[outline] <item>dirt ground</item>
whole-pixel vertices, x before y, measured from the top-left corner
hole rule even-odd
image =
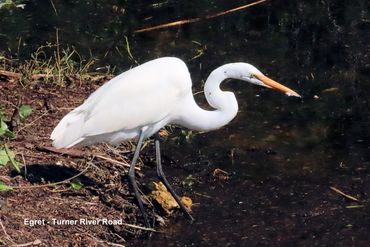
[[[63,115],[81,103],[87,96],[104,82],[108,80],[110,76],[101,76],[81,83],[77,78],[75,82],[62,87],[45,83],[28,83],[23,86],[16,80],[2,76],[0,80],[0,105],[8,120],[12,118],[9,123],[17,137],[8,143],[9,148],[17,154],[16,159],[23,164],[22,174],[16,173],[10,166],[0,167],[0,182],[19,188],[0,194],[0,246],[18,245],[29,246],[109,246],[113,243],[118,244],[123,244],[130,239],[144,232],[137,227],[142,226],[142,219],[129,188],[127,184],[127,163],[131,156],[133,147],[128,143],[113,148],[106,145],[96,146],[92,149],[84,148],[78,152],[78,157],[73,157],[52,152],[42,149],[51,145],[49,138],[51,132]],[[82,171],[86,171],[78,177],[82,184],[87,186],[80,189],[72,189],[70,183],[49,187],[43,187],[39,185],[61,181],[72,177]],[[126,223],[131,225],[103,224],[85,226],[74,222],[81,219],[107,219],[114,220],[121,219]],[[21,123],[14,111],[21,104],[27,104],[32,106],[33,112],[25,123]],[[119,162],[112,162],[99,158],[92,159],[90,153],[99,154]],[[64,221],[60,224],[55,220],[71,220],[67,225]],[[32,220],[39,220],[35,226],[31,226]],[[139,180],[142,175],[139,169],[137,175]],[[153,212],[148,213],[153,217]]]

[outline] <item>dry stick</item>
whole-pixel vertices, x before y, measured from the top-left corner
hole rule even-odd
[[[50,2],[54,11],[57,16],[58,14],[58,12],[53,1],[51,0],[50,1]]]
[[[100,240],[92,235],[88,234],[89,236],[93,238],[96,242],[100,243],[104,243],[108,245],[109,246],[125,247],[125,245],[117,244],[118,243],[109,242],[104,240]]]
[[[38,239],[35,240],[31,242],[23,244],[16,244],[6,231],[2,221],[1,220],[0,218],[0,225],[3,230],[5,236],[11,243],[12,241],[12,245],[11,246],[21,247],[37,245],[41,244],[41,241]]]
[[[340,190],[332,186],[330,186],[330,189],[339,194],[351,200],[358,202],[360,202],[360,200],[354,197],[347,194],[346,194]]]
[[[22,75],[22,74],[14,72],[8,71],[0,70],[0,75],[2,75],[8,77],[12,77],[18,79],[20,79]]]
[[[24,165],[24,176],[27,177],[27,164],[23,153],[21,153],[23,165]]]
[[[228,10],[211,15],[208,15],[203,18],[198,17],[198,18],[189,19],[185,20],[181,20],[163,24],[151,27],[139,29],[134,31],[134,33],[138,33],[150,31],[160,29],[187,24],[193,23],[204,20],[210,19],[228,14],[234,12],[256,5],[260,4],[267,1],[268,0],[260,0],[255,2],[241,6]]]
[[[57,75],[51,74],[34,74],[30,77],[33,79],[37,80],[41,78],[48,77],[46,78],[50,77],[58,76]]]
[[[38,239],[34,240],[34,241],[22,244],[20,244],[10,245],[13,247],[22,247],[33,246],[42,244],[41,240]]]
[[[116,246],[123,247],[126,245],[123,245],[111,242],[106,241],[98,238],[94,236],[87,232],[83,232],[83,234],[85,234],[89,236],[95,240],[96,241],[100,243],[105,243],[111,246]],[[154,232],[158,232],[155,229],[151,228],[140,227],[140,226],[129,224],[124,223],[123,225],[131,227],[138,229],[150,231]]]
[[[1,226],[4,233],[6,237],[11,239],[9,235],[8,235],[6,230],[3,224],[1,218],[0,221],[0,226]]]
[[[122,223],[122,225],[128,227],[142,230],[147,231],[157,232],[155,229],[151,228],[143,227],[131,224],[126,223]]]
[[[100,243],[104,243],[108,245],[106,246],[112,246],[125,247],[125,245],[115,243],[106,241],[98,238],[94,236],[87,232],[83,231],[82,233],[87,235],[93,239],[97,242]],[[125,241],[123,238],[122,239]]]
[[[1,218],[0,220],[0,225],[3,231],[5,236],[10,242],[14,243],[13,239],[8,234],[3,224]]]
[[[116,160],[100,155],[96,155],[94,156],[98,158],[109,162],[118,164],[128,168],[130,167],[130,164],[126,163]],[[140,170],[140,168],[139,167],[135,167],[136,170]]]
[[[42,118],[50,112],[47,111],[45,112],[41,115],[31,122],[25,125],[16,132],[16,134],[20,133],[21,131],[29,127]]]

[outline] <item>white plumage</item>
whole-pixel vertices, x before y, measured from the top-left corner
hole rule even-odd
[[[192,93],[192,84],[189,72],[184,62],[178,58],[170,57],[165,57],[150,61],[123,73],[112,79],[98,89],[81,105],[66,115],[59,123],[51,134],[53,145],[57,148],[67,148],[77,145],[89,145],[99,142],[105,142],[116,144],[124,140],[138,137],[141,130],[146,138],[150,136],[169,123],[178,124],[191,129],[206,131],[222,127],[234,118],[238,109],[237,101],[233,93],[220,90],[219,85],[224,79],[231,78],[243,80],[259,85],[278,89],[290,95],[299,96],[298,94],[262,75],[260,71],[250,64],[242,63],[231,63],[222,66],[212,72],[206,82],[204,90],[208,103],[217,110],[209,111],[201,109],[195,102]]]

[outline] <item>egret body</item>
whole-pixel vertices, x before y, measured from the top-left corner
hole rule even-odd
[[[168,124],[176,124],[196,131],[208,131],[218,129],[230,122],[236,116],[238,109],[238,104],[234,93],[220,90],[220,83],[229,78],[246,81],[254,84],[279,90],[290,96],[300,97],[296,92],[268,78],[252,65],[245,63],[230,63],[219,67],[210,73],[204,87],[204,93],[209,105],[215,110],[205,110],[198,106],[194,99],[192,91],[192,82],[187,66],[182,60],[172,57],[165,57],[150,61],[127,71],[110,80],[90,95],[86,101],[65,116],[54,129],[51,136],[55,148],[68,148],[76,145],[83,146],[101,142],[116,144],[129,139],[137,138],[138,142],[129,173],[131,183],[146,225],[149,226],[135,179],[134,169],[143,140],[155,134],[163,127]],[[193,219],[167,181],[163,173],[160,160],[159,139],[156,139],[157,173],[188,217]]]

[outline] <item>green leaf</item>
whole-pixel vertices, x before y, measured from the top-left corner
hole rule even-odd
[[[20,170],[19,163],[14,159],[15,157],[14,151],[13,153],[12,151],[8,149],[7,145],[4,145],[4,148],[12,165],[17,172],[20,173]]]
[[[22,121],[24,121],[29,117],[33,110],[31,106],[29,105],[23,105],[19,107],[19,115]]]
[[[15,158],[15,156],[14,152],[9,149],[6,144],[5,144],[3,149],[0,150],[0,165],[4,166],[9,162],[10,162],[14,169],[19,173],[20,173],[20,169],[19,164],[14,158]]]
[[[7,124],[2,120],[2,116],[0,113],[0,137],[2,137],[3,136],[11,139],[15,138],[15,134],[11,131],[9,130]]]
[[[14,4],[15,3],[11,0],[5,0],[5,2],[1,3],[0,4],[0,9],[5,8],[9,8],[13,6]]]
[[[188,175],[182,182],[183,187],[192,188],[197,181],[196,178],[191,175]]]
[[[15,136],[14,132],[10,131],[11,130],[6,130],[4,134],[4,136],[8,138],[13,139],[15,138]]]
[[[1,1],[0,6],[0,10],[3,9],[8,9],[19,8],[24,9],[25,5],[26,4],[16,4],[20,1],[7,0],[3,1],[3,0],[2,1],[0,0]]]
[[[3,136],[8,129],[8,127],[6,123],[0,118],[0,136]]]
[[[11,186],[8,186],[4,184],[1,182],[0,183],[0,192],[9,191],[13,189]]]
[[[5,149],[0,149],[0,165],[5,166],[9,161],[9,159],[6,153]]]
[[[74,179],[71,181],[71,185],[73,189],[78,190],[82,188],[83,188],[84,185],[82,183],[79,179]]]

